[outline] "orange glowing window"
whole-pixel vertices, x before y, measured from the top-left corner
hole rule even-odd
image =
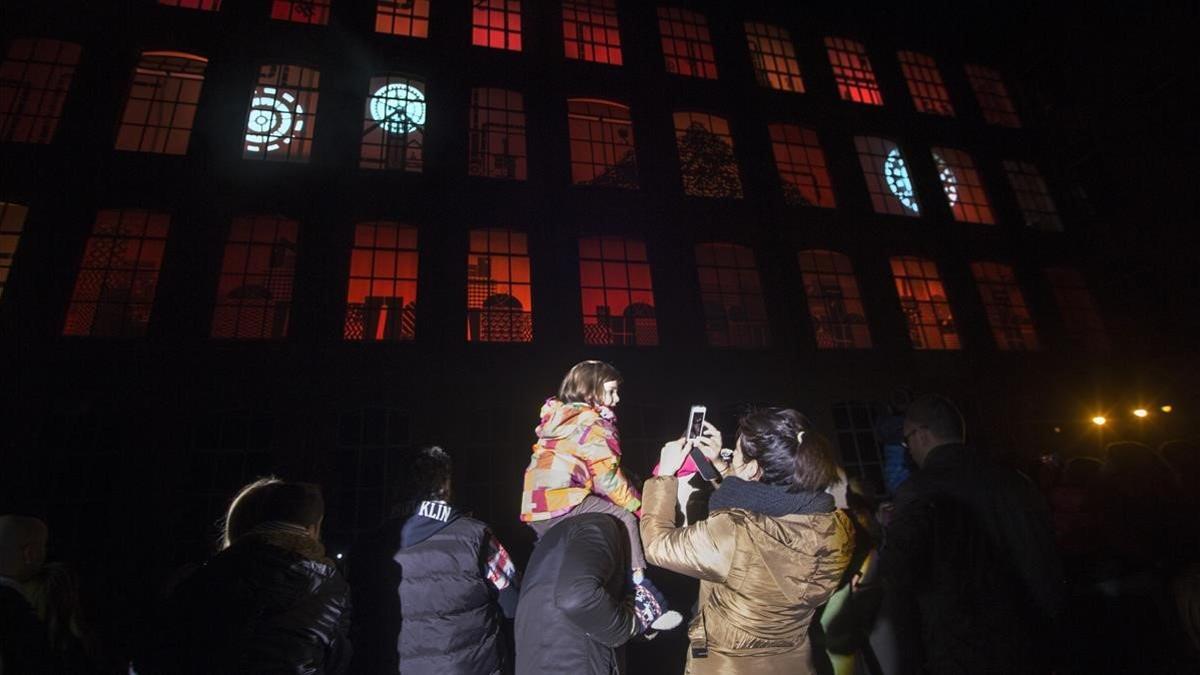
[[[1063,224],[1054,201],[1046,183],[1037,167],[1027,162],[1004,160],[1003,165],[1027,227],[1048,231],[1062,231]]]
[[[376,12],[375,27],[376,32],[399,36],[418,38],[427,38],[429,30],[430,0],[378,0]]]
[[[368,96],[365,102],[360,164],[361,168],[402,170],[419,173],[423,171],[423,148],[427,109],[424,82],[397,73],[371,77]]]
[[[72,43],[49,39],[17,38],[11,42],[5,59],[0,66],[0,142],[50,143],[53,138],[80,55],[80,47]]]
[[[765,348],[769,343],[769,327],[754,252],[748,247],[726,243],[709,243],[696,245],[696,258],[702,304],[704,309],[706,333],[709,345],[714,347]]]
[[[906,162],[897,144],[890,140],[876,137],[856,136],[854,140],[875,213],[910,216],[919,216],[919,204],[915,188]]]
[[[743,196],[742,185],[733,147],[733,142],[728,122],[724,118],[700,112],[682,111],[673,114],[678,153],[684,193],[693,196],[724,198],[739,198]]]
[[[898,59],[916,110],[923,113],[953,117],[955,113],[949,93],[934,59],[926,54],[903,50],[898,52]]]
[[[797,125],[780,123],[768,125],[774,157],[785,199],[789,205],[832,208],[836,206],[825,156],[814,131]]]
[[[622,65],[621,45],[615,0],[564,0],[562,4],[564,45],[565,55],[568,58],[613,65]]]
[[[328,24],[330,11],[331,0],[273,0],[271,12],[271,19],[307,24],[322,25]]]
[[[1009,266],[991,262],[973,262],[971,268],[985,308],[989,324],[998,348],[1002,350],[1037,350],[1039,345],[1032,318],[1015,277],[1013,269]]]
[[[581,237],[579,244],[584,344],[592,345],[653,346],[659,343],[650,267],[648,263],[645,244],[641,240],[615,236]]]
[[[354,245],[351,255],[344,336],[345,340],[372,341],[414,340],[415,335],[418,259],[416,227],[389,221],[376,221],[356,224]]]
[[[516,51],[522,51],[521,18],[521,0],[472,0],[472,44],[477,46]]]
[[[826,250],[807,250],[799,252],[799,263],[817,345],[821,349],[865,349],[873,347],[861,296],[850,259],[843,254]]]
[[[638,188],[638,174],[632,126],[629,107],[614,102],[594,99],[567,99],[572,184],[619,187],[634,189]]]
[[[774,25],[756,22],[745,22],[745,29],[749,50],[754,67],[757,81],[762,86],[782,91],[801,93],[805,91],[799,65],[789,31]]]
[[[925,350],[959,350],[961,346],[950,305],[936,265],[933,261],[914,257],[901,256],[891,258],[890,263],[899,300],[908,326],[910,339],[914,349]]]
[[[469,175],[518,180],[526,180],[527,174],[526,120],[522,93],[496,88],[472,88],[469,127],[469,156],[468,171]]]
[[[0,300],[2,300],[14,257],[24,225],[28,210],[26,206],[20,204],[5,202],[0,202]]]
[[[883,105],[883,99],[869,58],[865,46],[859,42],[839,37],[826,37],[824,41],[840,96],[843,100],[872,105]]]
[[[995,220],[979,174],[970,156],[963,151],[951,148],[933,147],[931,153],[949,206],[956,221],[986,224],[994,224]]]
[[[666,71],[673,74],[711,79],[717,79],[717,67],[706,18],[702,14],[679,8],[659,7],[657,11]]]
[[[1005,83],[998,72],[990,68],[968,64],[965,68],[966,75],[978,102],[985,121],[991,124],[1013,128],[1021,128],[1021,123]]]
[[[471,231],[467,264],[467,340],[473,342],[530,342],[532,338],[532,305],[530,261],[525,233],[504,229],[479,229]]]
[[[188,9],[195,9],[205,11],[219,11],[223,0],[158,0],[158,4]]]
[[[63,334],[71,336],[115,337],[135,337],[144,335],[149,319],[166,242],[170,219],[169,214],[133,209],[99,211],[88,241],[68,310]]]
[[[1044,270],[1052,289],[1061,318],[1064,337],[1093,351],[1107,351],[1110,345],[1097,304],[1081,274],[1076,269],[1065,267],[1055,267]]]
[[[226,245],[219,279],[211,332],[213,338],[263,339],[284,338],[287,334],[292,303],[297,246],[298,225],[296,221],[277,216],[240,216],[233,219]]]
[[[243,158],[273,161],[307,162],[310,156],[318,101],[319,71],[294,65],[269,64],[260,67],[258,81],[253,92],[244,133]]]
[[[116,140],[115,149],[180,155],[186,154],[206,69],[207,59],[194,55],[176,52],[144,52],[135,70],[131,87],[124,109]]]

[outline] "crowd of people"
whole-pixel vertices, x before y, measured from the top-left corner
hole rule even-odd
[[[610,363],[586,361],[574,366],[542,408],[521,497],[520,516],[538,540],[522,572],[488,525],[455,506],[451,455],[435,445],[417,451],[395,492],[393,516],[354,545],[348,566],[327,554],[320,536],[326,508],[320,486],[268,476],[243,487],[229,504],[217,553],[175,575],[143,622],[146,628],[128,658],[113,659],[97,644],[70,568],[46,561],[47,525],[33,516],[0,515],[0,673],[369,673],[625,673],[625,644],[660,639],[678,629],[686,673],[947,673],[1188,672],[1200,663],[1200,562],[1196,512],[1195,452],[1156,453],[1132,444],[1111,447],[1105,460],[1048,458],[1032,477],[997,463],[969,445],[962,416],[950,400],[933,394],[912,401],[895,431],[915,467],[882,505],[877,492],[845,474],[830,443],[801,412],[767,407],[743,415],[731,440],[707,420],[700,433],[665,442],[651,477],[640,483],[623,468],[616,414],[622,377]],[[697,596],[672,609],[647,572],[698,579]]]

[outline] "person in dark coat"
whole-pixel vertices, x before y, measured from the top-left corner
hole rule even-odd
[[[931,673],[1022,673],[1049,672],[1051,665],[1047,651],[1063,601],[1062,577],[1047,509],[1034,485],[1019,473],[996,466],[980,453],[966,446],[962,415],[947,398],[928,395],[913,402],[907,410],[903,430],[906,445],[919,468],[897,491],[893,517],[885,531],[879,570],[888,593],[903,596],[915,612],[909,644],[918,644],[923,651],[912,656],[910,667]]]
[[[0,515],[0,673],[53,673],[59,670],[51,649],[45,625],[40,619],[21,584],[35,577],[43,566],[46,557],[47,531],[45,523],[33,517],[14,515]]]

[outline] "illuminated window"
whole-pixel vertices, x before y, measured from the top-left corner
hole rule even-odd
[[[298,224],[292,220],[276,216],[241,216],[233,219],[226,245],[218,285],[211,335],[215,338],[284,338],[287,333],[292,301],[297,245]]]
[[[1014,128],[1019,128],[1021,123],[1003,80],[998,72],[986,67],[975,65],[966,65],[965,70],[970,84],[975,94],[985,121],[992,124]]]
[[[696,256],[701,296],[705,315],[705,326],[709,345],[716,347],[766,348],[769,342],[769,328],[753,251],[747,247],[723,243],[696,245]]]
[[[898,59],[917,112],[954,117],[955,113],[949,94],[935,60],[931,57],[921,53],[909,51],[898,51]]]
[[[657,9],[665,67],[668,73],[711,79],[717,79],[717,67],[706,19],[702,14],[679,8],[660,7]]]
[[[271,15],[272,19],[308,24],[321,25],[328,24],[331,0],[273,0]]]
[[[387,340],[413,340],[415,336],[418,258],[417,243],[417,229],[411,226],[388,221],[360,223],[356,225],[354,246],[351,257],[344,337],[348,340],[372,341]]]
[[[743,193],[728,122],[723,118],[705,113],[684,111],[673,114],[684,193],[692,196],[741,198]]]
[[[615,0],[564,0],[562,4],[565,57],[569,58],[614,65],[622,65],[621,46]]]
[[[590,345],[653,346],[659,344],[650,268],[647,259],[645,243],[639,240],[612,236],[580,238],[579,245],[584,343]]]
[[[915,188],[910,176],[909,170],[898,146],[892,141],[877,137],[855,136],[855,144],[875,213],[911,216],[917,216],[919,212],[919,205]]]
[[[472,45],[516,51],[522,51],[521,22],[521,0],[472,0]]]
[[[608,101],[589,99],[568,99],[569,138],[571,153],[571,177],[574,184],[622,187],[634,189],[638,187],[638,175],[631,118],[628,106]]]
[[[1055,267],[1045,269],[1045,274],[1051,285],[1062,321],[1063,333],[1068,340],[1081,344],[1095,351],[1107,351],[1110,345],[1098,307],[1083,278],[1076,269],[1065,267]]]
[[[914,349],[927,350],[957,350],[961,347],[950,305],[935,262],[925,259],[904,256],[891,258],[890,263],[898,296],[908,326],[910,339]]]
[[[883,105],[882,95],[864,45],[856,41],[834,37],[826,37],[824,41],[840,96],[843,100],[872,105]]]
[[[16,38],[10,45],[5,59],[0,68],[0,141],[11,142],[49,143],[53,138],[80,55],[80,47],[72,43],[48,39]]]
[[[755,70],[756,78],[759,84],[777,90],[800,93],[805,91],[800,68],[789,32],[785,29],[769,24],[754,22],[745,22],[745,28],[749,51]]]
[[[797,125],[777,123],[768,126],[773,152],[785,199],[791,205],[835,208],[835,201],[825,157],[814,131]]]
[[[429,29],[430,0],[378,0],[376,13],[375,28],[376,32],[399,36],[419,38],[427,38]]]
[[[872,342],[861,296],[854,274],[850,259],[841,253],[824,250],[807,250],[799,252],[799,262],[817,346],[822,349],[871,348]]]
[[[1016,280],[1013,270],[1010,266],[989,262],[975,262],[970,265],[984,305],[997,347],[1002,350],[1037,350],[1039,346],[1031,315]]]
[[[421,81],[395,74],[389,74],[371,78],[364,113],[360,167],[371,169],[396,169],[419,173],[423,171],[423,146],[427,110],[424,85]]]
[[[933,147],[932,157],[936,166],[943,189],[954,218],[960,222],[969,222],[987,224],[994,224],[995,220],[979,175],[970,156],[961,150],[941,147]]]
[[[527,176],[526,123],[522,93],[492,88],[473,88],[471,94],[469,137],[469,158],[468,171],[470,175],[519,180],[525,180]]]
[[[1037,167],[1027,162],[1004,160],[1003,165],[1025,221],[1025,226],[1048,231],[1060,231],[1064,228],[1056,206],[1052,198],[1048,187]]]
[[[471,231],[467,264],[467,340],[483,342],[530,342],[532,338],[532,313],[531,276],[526,234],[505,229],[482,229]]]
[[[243,158],[278,161],[307,162],[310,155],[318,100],[319,71],[292,65],[269,64],[260,67],[258,81],[253,93],[245,133]]]
[[[14,257],[24,225],[28,210],[26,206],[14,203],[0,202],[0,299],[2,299]]]
[[[195,9],[205,11],[219,11],[223,0],[158,0],[158,4],[188,9]]]
[[[170,218],[168,214],[139,210],[114,210],[99,211],[87,244],[68,310],[63,334],[73,336],[114,337],[144,336],[151,311],[168,232]]]
[[[186,154],[208,59],[192,55],[175,52],[144,52],[134,72],[133,80],[116,139],[116,149],[181,155]]]

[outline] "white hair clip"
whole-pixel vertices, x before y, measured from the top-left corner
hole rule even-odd
[[[805,432],[804,430],[801,430],[796,436],[798,444],[802,444],[803,442],[803,436]]]

